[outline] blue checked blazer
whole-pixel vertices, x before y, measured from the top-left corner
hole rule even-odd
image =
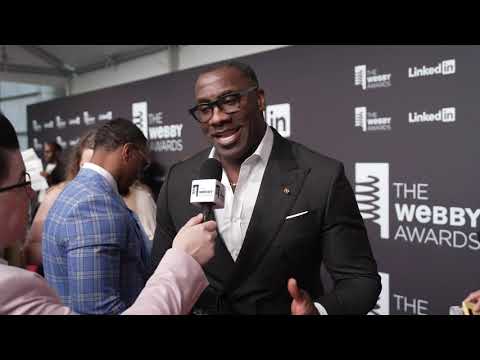
[[[145,234],[132,212],[128,209],[122,198],[111,186],[104,177],[92,170],[83,168],[76,177],[66,187],[59,196],[48,213],[44,226],[42,243],[44,271],[47,281],[58,293],[65,304],[79,314],[117,314],[127,309],[135,300],[147,281],[146,254],[144,239]]]

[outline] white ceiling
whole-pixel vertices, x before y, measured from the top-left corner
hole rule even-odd
[[[169,45],[0,45],[0,75],[3,73],[32,74],[50,76],[68,77],[74,74],[80,74],[99,69],[106,66],[120,63],[167,49]]]

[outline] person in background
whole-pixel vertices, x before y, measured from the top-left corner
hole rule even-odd
[[[43,276],[42,261],[42,237],[43,225],[48,212],[58,196],[68,183],[78,174],[79,170],[84,163],[90,160],[93,153],[95,129],[90,129],[83,135],[76,146],[71,151],[69,160],[67,164],[66,175],[66,180],[54,185],[48,189],[37,211],[33,220],[31,230],[24,249],[25,255],[25,260],[28,266],[33,266],[38,268],[31,268]]]
[[[55,142],[45,142],[43,149],[43,164],[44,170],[39,174],[44,177],[49,187],[53,186],[65,180],[65,167],[64,162],[62,159],[62,147]],[[43,189],[37,192],[38,195],[35,200],[33,208],[33,215],[35,215],[38,210],[40,204],[44,201],[46,194],[47,190]]]
[[[188,221],[176,237],[170,250],[149,280],[133,304],[122,313],[131,315],[140,314],[187,314],[208,283],[201,266],[207,263],[214,256],[214,242],[216,235],[216,224],[212,221],[201,223],[203,215],[199,214]],[[0,227],[3,231],[0,235],[0,250],[26,238],[28,223],[29,205],[34,196],[29,175],[26,171],[19,149],[18,138],[10,121],[0,113]],[[73,310],[63,304],[56,293],[40,275],[6,264],[0,260],[0,315],[16,314],[23,315],[61,315],[74,314]]]
[[[363,220],[342,163],[313,151],[302,145],[284,138],[272,127],[265,123],[266,97],[253,69],[245,63],[229,62],[215,65],[198,76],[195,86],[196,105],[190,109],[190,113],[212,146],[186,160],[171,166],[157,202],[157,224],[152,253],[152,264],[157,265],[183,222],[194,214],[197,208],[189,202],[191,180],[197,178],[202,163],[209,158],[215,158],[221,163],[223,170],[221,182],[226,188],[224,208],[213,210],[219,231],[215,258],[204,268],[210,284],[194,307],[194,314],[286,314],[303,315],[366,314],[374,307],[381,290],[381,284]],[[333,280],[333,290],[327,293],[320,277],[322,263]]]
[[[138,180],[129,187],[127,194],[121,194],[128,207],[135,213],[136,213],[146,233],[149,240],[146,244],[149,254],[151,250],[156,224],[156,204],[151,189],[145,184]]]
[[[42,254],[45,277],[49,283],[59,294],[65,304],[72,307],[75,312],[83,314],[117,314],[122,312],[134,302],[148,278],[147,265],[149,259],[146,244],[149,240],[136,214],[127,207],[120,194],[125,192],[138,178],[150,161],[148,142],[141,130],[128,119],[117,118],[103,124],[96,130],[94,152],[90,161],[84,164],[75,178],[66,185],[53,204],[45,219],[42,235]]]
[[[33,221],[30,233],[25,249],[25,260],[27,265],[32,266],[31,269],[43,276],[42,243],[42,236],[43,226],[48,212],[61,192],[70,181],[76,177],[84,163],[89,162],[93,156],[95,141],[95,136],[97,129],[94,128],[87,131],[80,139],[78,144],[72,149],[67,166],[66,177],[66,181],[60,183],[48,189],[47,193],[36,214]],[[156,204],[148,187],[137,180],[128,190],[126,195],[121,194],[127,206],[136,213],[145,232],[148,238],[146,242],[147,251],[150,252],[151,247],[156,224],[155,220],[156,210]]]
[[[61,159],[62,149],[60,145],[55,142],[48,142],[44,144],[43,161],[44,159],[44,171],[40,173],[46,179],[49,186],[52,186],[64,181],[65,175],[65,170],[64,165]]]

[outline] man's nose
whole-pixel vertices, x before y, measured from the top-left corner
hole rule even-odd
[[[213,111],[212,117],[211,118],[208,123],[210,125],[217,125],[229,120],[231,119],[230,115],[226,113],[218,106],[214,106],[212,111]]]

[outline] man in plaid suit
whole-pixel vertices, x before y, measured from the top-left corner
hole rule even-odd
[[[75,179],[70,182],[59,196],[49,212],[43,229],[43,260],[46,279],[58,293],[64,303],[77,313],[84,314],[118,314],[127,309],[135,300],[145,285],[147,278],[145,239],[146,235],[138,221],[136,215],[129,210],[120,194],[134,182],[141,171],[149,164],[147,141],[142,132],[130,121],[123,119],[114,119],[99,128],[95,140],[94,154],[90,162],[84,165]]]
[[[214,255],[215,240],[217,235],[215,221],[202,222],[203,217],[201,213],[188,221],[176,237],[172,245],[132,306],[122,313],[129,315],[173,315],[188,314],[204,289],[209,285],[202,268]],[[8,119],[0,111],[0,228],[2,232],[0,239],[0,251],[18,242],[22,243],[26,237],[29,205],[34,195],[31,185],[30,176],[27,172],[20,153],[18,139],[14,128]],[[0,315],[74,315],[74,311],[62,304],[58,296],[38,274],[7,264],[0,259]]]

